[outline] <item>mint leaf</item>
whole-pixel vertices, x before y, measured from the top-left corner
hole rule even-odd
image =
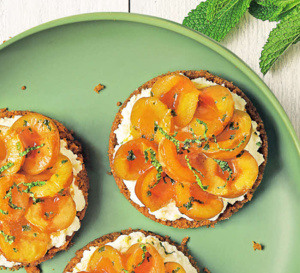
[[[215,11],[211,6],[217,1],[213,0],[209,0],[200,3],[195,10],[192,10],[184,20],[183,25],[194,29],[220,42],[238,22],[247,10],[250,4],[251,0],[223,0],[221,1],[224,6],[219,10],[220,6]],[[207,21],[207,18],[212,19]]]
[[[293,11],[296,6],[300,3],[300,0],[268,0],[264,1],[260,0],[257,0],[252,2],[250,6],[249,11],[253,16],[264,21],[266,20],[273,21],[279,21],[289,14],[289,13]]]
[[[281,22],[277,24],[276,28],[272,30],[266,43],[261,54],[260,60],[260,64],[261,72],[265,75],[269,70],[274,63],[290,46],[300,40],[300,5],[298,5],[293,11],[283,18]]]

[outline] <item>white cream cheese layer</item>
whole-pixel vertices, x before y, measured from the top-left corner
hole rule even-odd
[[[85,206],[85,200],[84,196],[82,192],[75,183],[76,177],[82,169],[82,165],[81,161],[77,159],[77,155],[72,152],[71,150],[67,149],[67,142],[64,140],[60,140],[60,153],[61,153],[69,158],[72,164],[73,168],[73,173],[74,177],[71,185],[70,186],[70,193],[76,205],[76,211],[82,211]],[[79,230],[80,226],[80,222],[78,217],[76,216],[72,224],[67,228],[63,230],[56,232],[52,233],[50,237],[51,239],[47,249],[54,247],[58,248],[62,246],[66,243],[66,237],[71,236],[74,232]],[[7,117],[0,119],[0,125],[5,126],[11,127],[13,123],[22,116],[16,116],[12,118],[7,118]],[[11,262],[7,261],[3,255],[0,255],[0,266],[4,266],[8,268],[15,266],[21,263]]]
[[[118,145],[115,146],[114,152],[116,153],[120,146],[133,138],[130,131],[130,118],[132,109],[136,101],[143,97],[151,97],[151,88],[147,89],[143,89],[140,94],[135,95],[131,97],[125,108],[122,110],[121,114],[123,118],[119,126],[115,131],[116,136]],[[154,212],[149,211],[150,214],[154,215],[157,219],[174,221],[178,219],[183,218],[193,221],[194,220],[181,213],[176,206],[174,200],[166,206]],[[257,123],[254,121],[252,121],[252,133],[249,142],[245,148],[256,160],[259,166],[265,161],[262,154],[258,152],[259,147],[260,149],[259,143],[262,143],[261,139],[257,130]],[[122,180],[130,192],[130,199],[141,207],[145,206],[144,205],[135,194],[135,189],[136,181]],[[244,195],[234,198],[222,198],[224,206],[222,212],[209,220],[213,221],[218,219],[219,215],[224,212],[228,204],[233,204],[238,201],[242,201],[244,199]],[[247,103],[243,98],[236,94],[230,91],[232,95],[233,99],[235,103],[235,109],[243,111],[246,111],[245,107]],[[216,83],[207,80],[203,77],[192,80],[197,88],[202,88],[217,85]]]
[[[180,251],[176,247],[172,245],[167,242],[160,241],[157,237],[153,236],[146,236],[141,232],[133,232],[128,235],[122,235],[118,237],[115,241],[105,244],[110,245],[122,253],[124,253],[133,245],[137,243],[145,244],[148,243],[154,246],[159,253],[162,257],[165,262],[175,262],[180,264],[184,269],[188,273],[196,273],[197,271],[192,265],[187,257]],[[83,256],[79,263],[73,269],[72,273],[74,273],[86,270],[90,259],[92,255],[98,248],[93,246],[83,252]],[[171,254],[165,254],[169,252]]]

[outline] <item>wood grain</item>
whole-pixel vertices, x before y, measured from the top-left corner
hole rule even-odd
[[[130,11],[133,13],[140,13],[160,17],[181,23],[190,10],[195,8],[202,0],[84,0],[32,0],[28,1],[24,0],[0,0],[0,41],[6,40],[10,37],[14,36],[34,26],[59,18],[72,15],[91,12],[118,11],[128,12],[130,3]],[[259,69],[259,61],[260,53],[271,29],[276,26],[277,23],[263,22],[254,18],[250,15],[246,14],[238,25],[221,43],[247,63],[256,73],[260,75],[273,92],[287,113],[296,131],[299,138],[300,136],[300,83],[298,75],[300,71],[300,43],[293,46],[282,56],[267,75],[263,77]]]

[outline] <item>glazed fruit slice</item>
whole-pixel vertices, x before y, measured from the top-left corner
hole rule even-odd
[[[163,259],[158,252],[152,245],[148,244],[138,244],[140,243],[132,245],[132,246],[127,250],[125,255],[126,259],[126,267],[129,272],[135,271],[133,272],[137,273],[164,273],[164,264]]]
[[[192,129],[196,136],[204,138],[209,137],[220,134],[232,117],[234,109],[234,102],[231,94],[229,90],[222,86],[217,85],[202,89],[199,98],[199,103],[192,121],[188,126],[189,130]]]
[[[122,270],[125,268],[122,254],[119,251],[112,247],[108,245],[104,245],[104,246],[99,247],[93,254],[90,259],[87,268],[87,270],[91,272],[101,272],[116,273],[123,272]]]
[[[27,181],[25,176],[19,174],[15,174],[10,176],[4,176],[0,178],[0,221],[18,221],[25,213],[29,205],[29,196],[26,192],[27,186],[24,185]]]
[[[50,242],[50,235],[42,232],[38,229],[32,226],[25,221],[19,222],[4,222],[0,224],[0,247],[3,253],[7,260],[12,261],[23,263],[30,263],[37,260],[41,258],[46,254],[49,242]]]
[[[20,139],[19,135],[8,127],[4,126],[0,126],[0,175],[10,175],[18,172],[24,162],[24,157],[19,155],[24,151],[24,147]]]
[[[168,108],[173,110],[174,120],[174,125],[180,128],[185,127],[192,119],[196,110],[198,102],[198,97],[200,93],[195,87],[191,81],[187,77],[180,75],[169,75],[159,79],[152,87],[152,91],[154,96],[159,98],[162,102],[168,106]]]
[[[54,122],[49,118],[37,113],[30,113],[19,118],[12,126],[12,129],[18,133],[25,149],[23,156],[27,155],[26,156],[22,169],[27,173],[31,175],[39,174],[44,171],[55,163],[59,154],[60,144],[60,139],[58,130]]]
[[[252,125],[250,116],[246,112],[238,110],[234,110],[233,116],[229,123],[222,133],[217,136],[217,137],[212,139],[207,142],[207,145],[202,147],[207,147],[203,151],[203,153],[210,157],[220,159],[224,159],[224,160],[232,158],[239,154],[245,147],[248,143],[251,136],[251,131]]]
[[[151,160],[146,161],[144,152],[150,148],[157,154],[157,149],[155,143],[150,141],[146,139],[141,138],[126,142],[125,144],[120,147],[116,153],[113,164],[114,165],[114,169],[118,177],[127,180],[137,180],[139,176],[147,170],[152,167]]]
[[[53,198],[46,198],[42,200],[43,201],[36,204],[32,203],[29,208],[25,216],[28,222],[42,230],[48,232],[54,232],[65,229],[71,225],[76,215],[76,207],[74,202],[72,198],[69,194],[57,195]]]
[[[258,173],[258,165],[256,161],[250,153],[245,150],[242,155],[226,161],[216,160],[209,158],[205,161],[205,165],[206,173],[205,178],[203,184],[208,185],[207,191],[212,194],[228,198],[232,198],[240,196],[244,194],[253,187],[257,177]]]
[[[55,164],[43,172],[37,175],[27,175],[28,181],[46,181],[43,185],[37,187],[33,187],[31,191],[33,192],[36,198],[48,197],[52,197],[60,191],[64,189],[69,187],[72,182],[73,178],[73,173],[72,164],[69,159],[69,158],[61,154],[60,153]]]
[[[182,182],[176,182],[175,185],[175,194],[176,204],[180,211],[182,213],[195,220],[204,220],[209,219],[215,216],[221,212],[224,206],[222,200],[218,197],[201,190],[200,186],[196,183]]]
[[[179,264],[175,262],[169,262],[165,263],[165,273],[186,273],[186,272],[183,267]]]
[[[147,207],[152,211],[155,211],[168,204],[173,197],[174,193],[172,182],[174,183],[174,181],[164,173],[158,175],[156,168],[152,168],[146,172],[141,176],[139,178],[135,187],[135,192],[140,201]]]
[[[144,137],[150,140],[154,140],[157,142],[161,141],[162,135],[159,133],[155,134],[155,124],[157,124],[161,127],[167,132],[171,132],[173,125],[173,119],[171,114],[171,110],[166,107],[166,105],[156,98],[152,97],[147,98],[142,98],[137,101],[134,105],[132,110],[130,119],[131,121],[131,133],[134,138]]]
[[[196,182],[195,177],[193,173],[189,168],[188,166],[185,158],[186,154],[184,153],[178,153],[176,145],[171,141],[167,139],[163,139],[160,143],[158,149],[158,157],[159,161],[163,167],[163,169],[167,175],[171,177],[176,181],[183,181]]]

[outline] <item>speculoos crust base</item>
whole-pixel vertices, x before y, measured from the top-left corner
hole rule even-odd
[[[88,197],[89,181],[87,173],[84,162],[84,159],[82,151],[82,147],[80,143],[74,139],[73,135],[73,131],[69,131],[66,127],[59,122],[51,118],[55,123],[59,131],[60,139],[64,139],[67,143],[67,148],[77,155],[77,160],[80,160],[82,163],[82,170],[78,174],[76,178],[75,183],[83,193],[85,200],[85,205],[84,209],[76,214],[76,215],[81,221],[84,217],[88,204]],[[13,271],[24,267],[27,273],[39,273],[40,271],[38,265],[45,261],[50,259],[54,257],[56,253],[63,250],[67,250],[72,244],[71,240],[74,236],[76,232],[73,232],[72,236],[67,236],[65,244],[59,248],[53,247],[47,251],[46,255],[40,259],[36,261],[29,264],[23,264],[9,268],[2,267],[1,269],[8,269]],[[0,109],[0,118],[8,117],[9,118],[13,117],[17,115],[24,115],[33,112],[31,111],[10,111],[6,108],[2,108],[4,109]],[[1,255],[1,249],[0,252]]]
[[[145,83],[132,93],[119,110],[116,116],[112,126],[109,141],[109,150],[108,150],[110,165],[115,180],[121,192],[129,201],[133,206],[147,217],[157,222],[165,225],[183,229],[190,228],[195,228],[203,226],[213,226],[219,221],[227,219],[233,214],[243,207],[245,203],[251,200],[255,191],[259,185],[263,177],[264,170],[267,162],[268,148],[268,144],[267,137],[263,122],[249,98],[237,87],[233,83],[212,74],[207,71],[202,70],[200,71],[190,71],[182,70],[180,71],[170,72],[156,77]],[[130,198],[130,192],[124,183],[122,179],[117,176],[113,167],[114,147],[118,144],[116,136],[114,132],[117,129],[123,118],[121,113],[133,95],[140,94],[143,89],[152,88],[153,85],[157,80],[166,75],[175,74],[180,74],[180,73],[192,79],[203,77],[210,81],[226,87],[232,92],[235,93],[241,97],[246,101],[246,110],[252,120],[257,122],[257,130],[260,134],[262,142],[259,152],[263,154],[265,160],[259,167],[259,174],[251,190],[249,190],[245,196],[244,200],[235,202],[233,205],[228,204],[224,212],[219,216],[217,220],[212,221],[208,220],[195,221],[190,221],[184,218],[173,221],[166,220],[166,221],[158,219],[153,215],[151,215],[146,207],[142,207],[135,203]]]
[[[83,256],[83,252],[91,247],[99,247],[110,242],[112,242],[116,240],[119,236],[124,235],[128,235],[133,232],[141,232],[146,236],[154,236],[160,240],[162,242],[168,242],[169,244],[174,246],[186,256],[189,260],[192,265],[197,271],[199,273],[200,273],[200,270],[197,265],[194,259],[189,253],[189,251],[187,247],[187,243],[189,239],[189,237],[185,237],[182,241],[180,245],[172,241],[169,236],[162,236],[152,232],[136,229],[134,230],[130,228],[128,230],[124,230],[120,232],[116,232],[105,235],[91,242],[81,249],[77,251],[75,257],[71,259],[67,266],[65,268],[63,272],[63,273],[72,272],[74,268],[81,260]]]

